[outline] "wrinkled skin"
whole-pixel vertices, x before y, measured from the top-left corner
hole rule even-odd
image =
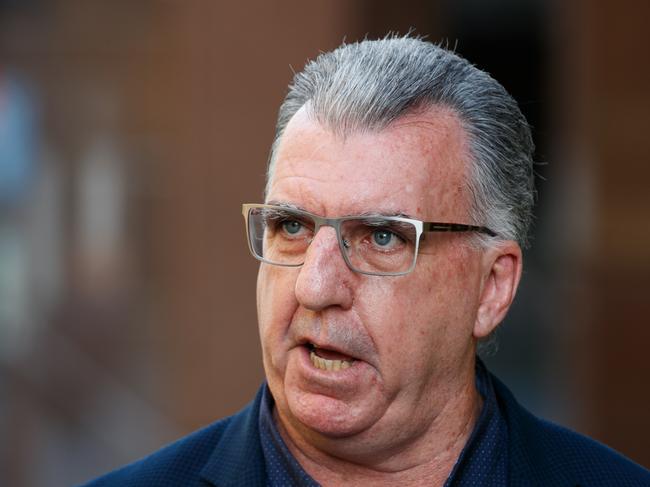
[[[471,247],[468,234],[426,233],[415,270],[406,276],[382,277],[356,274],[345,265],[332,227],[323,227],[311,243],[303,267],[291,268],[262,264],[259,269],[257,292],[259,323],[266,377],[276,403],[275,415],[286,443],[309,472],[324,479],[327,473],[347,471],[340,464],[347,463],[351,470],[340,479],[352,479],[359,468],[388,473],[423,470],[421,466],[437,458],[441,478],[448,471],[467,438],[480,409],[480,398],[474,387],[475,340],[488,334],[502,319],[514,295],[521,268],[521,254],[514,241],[488,251]],[[467,140],[456,114],[441,107],[403,117],[379,132],[357,132],[342,138],[313,121],[304,107],[290,120],[276,154],[276,169],[267,194],[267,203],[289,203],[319,215],[331,217],[370,212],[407,215],[426,221],[469,223],[469,212],[469,197],[465,182],[468,157]],[[309,359],[308,343],[354,358],[353,367],[336,372],[317,369]]]

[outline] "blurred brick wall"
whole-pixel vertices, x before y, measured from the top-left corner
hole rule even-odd
[[[29,75],[38,88],[42,105],[44,144],[63,175],[63,238],[65,275],[61,302],[44,320],[40,336],[19,363],[0,362],[6,400],[1,411],[6,456],[0,464],[0,482],[9,485],[46,485],[32,479],[70,479],[61,470],[76,468],[79,479],[141,455],[162,443],[237,410],[249,400],[262,378],[255,309],[256,262],[248,255],[239,204],[261,200],[265,167],[277,110],[294,70],[299,70],[306,60],[347,40],[380,36],[390,30],[405,32],[412,26],[436,42],[444,31],[453,46],[454,32],[445,30],[445,2],[412,1],[407,7],[387,1],[235,2],[142,0],[114,2],[59,0],[26,3],[1,19],[0,44],[2,62]],[[617,3],[582,1],[555,6],[549,27],[554,87],[549,140],[557,140],[548,187],[565,186],[551,223],[536,245],[555,240],[550,259],[558,265],[560,305],[554,303],[557,337],[541,355],[551,362],[567,364],[561,373],[572,389],[571,402],[560,406],[573,412],[572,425],[650,466],[650,450],[647,446],[650,362],[644,359],[649,335],[650,256],[647,123],[650,101],[647,56],[649,7],[640,1]],[[128,212],[120,251],[106,264],[91,263],[79,249],[76,190],[89,141],[106,136],[115,139],[124,168]],[[545,384],[533,384],[547,397],[555,394],[552,374]],[[51,453],[69,450],[69,463]]]
[[[570,150],[585,168],[591,184],[590,197],[594,206],[590,215],[582,215],[589,220],[590,231],[582,252],[573,254],[574,265],[582,275],[583,288],[577,291],[567,306],[575,321],[574,341],[571,353],[575,355],[575,382],[583,413],[579,421],[584,429],[598,439],[625,453],[646,466],[650,465],[650,417],[648,413],[650,402],[648,347],[650,340],[650,194],[650,145],[648,139],[650,104],[650,65],[647,60],[647,47],[650,43],[650,31],[646,23],[650,17],[650,3],[636,1],[612,2],[583,0],[560,8],[566,14],[562,36],[555,41],[565,48],[563,90],[565,132],[558,135],[569,142]],[[564,232],[570,234],[573,229],[565,227]]]

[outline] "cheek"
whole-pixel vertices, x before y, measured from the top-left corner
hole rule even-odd
[[[280,339],[285,335],[297,306],[294,291],[295,287],[296,273],[291,270],[262,264],[259,269],[257,283],[257,307],[259,328],[263,349],[267,347],[273,340]]]
[[[383,277],[371,283],[359,293],[358,307],[363,307],[360,312],[374,341],[381,361],[386,365],[400,364],[399,369],[403,369],[410,363],[421,360],[421,354],[415,351],[421,347],[427,347],[435,336],[431,329],[431,310],[429,306],[430,299],[417,284],[411,283],[415,276],[411,275],[406,278],[396,278],[400,281]]]
[[[439,249],[448,251],[436,253],[424,256],[419,275],[422,281],[420,285],[421,289],[426,289],[426,295],[435,307],[445,315],[451,315],[466,316],[477,304],[480,263],[480,256],[478,252],[458,242],[462,236],[456,235],[440,235]]]
[[[368,321],[375,327],[373,335],[382,360],[392,364],[399,363],[413,374],[443,364],[462,352],[471,343],[477,294],[471,277],[474,273],[472,259],[460,255],[442,260],[434,259],[429,263],[420,262],[416,272],[397,281],[382,280],[374,283],[372,299],[366,301]]]

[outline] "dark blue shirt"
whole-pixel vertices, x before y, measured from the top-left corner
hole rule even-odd
[[[476,386],[484,401],[481,413],[466,445],[462,451],[444,486],[448,487],[495,486],[508,485],[507,426],[499,408],[491,379],[481,361],[477,359],[476,372]],[[274,399],[265,385],[259,417],[259,431],[269,484],[273,487],[284,487],[288,485],[319,486],[319,484],[306,473],[290,452],[281,437],[273,418],[272,412],[274,405]]]

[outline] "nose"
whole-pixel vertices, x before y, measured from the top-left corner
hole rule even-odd
[[[337,238],[335,229],[328,226],[320,228],[318,232],[314,237],[307,251],[304,263],[300,269],[295,286],[295,293],[297,301],[304,307],[314,311],[319,311],[331,306],[339,306],[344,309],[350,309],[353,299],[353,281],[355,277],[343,259]]]

